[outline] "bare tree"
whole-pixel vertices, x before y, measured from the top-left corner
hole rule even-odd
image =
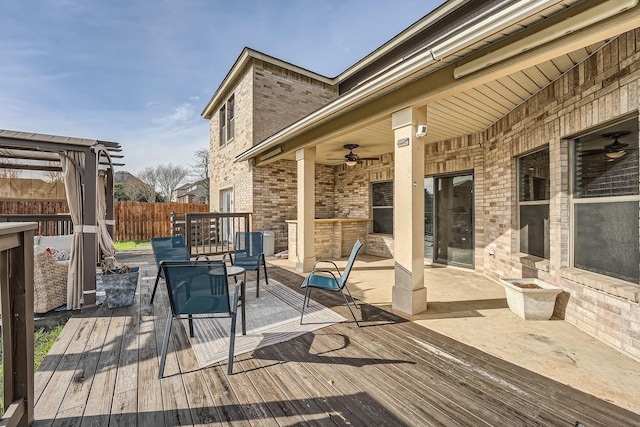
[[[149,203],[154,203],[156,200],[156,190],[159,184],[158,172],[159,166],[154,167],[147,167],[140,172],[137,177],[141,181],[129,180],[125,186],[125,193],[133,200],[137,200],[142,199]]]
[[[192,166],[191,177],[196,182],[200,182],[202,187],[206,190],[204,195],[206,203],[209,203],[210,173],[209,175],[210,167],[210,151],[204,147],[203,149],[199,149],[194,152],[194,163]]]
[[[0,178],[13,179],[18,178],[20,174],[19,170],[7,168],[0,168]]]
[[[159,191],[163,196],[167,202],[171,202],[173,194],[176,189],[185,179],[189,174],[189,170],[185,167],[170,164],[166,165],[159,165],[155,167],[158,187]]]

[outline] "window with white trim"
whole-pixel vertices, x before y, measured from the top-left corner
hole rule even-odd
[[[640,191],[639,184],[638,119],[633,118],[576,138],[573,143],[572,194],[571,200],[572,236],[572,267],[582,269],[638,284],[640,274],[638,261],[640,257],[639,238]]]
[[[549,259],[550,246],[549,217],[550,182],[549,149],[545,148],[518,158],[518,219],[520,252],[543,258]]]
[[[225,145],[227,140],[226,135],[226,105],[223,105],[219,111],[219,143],[220,147]]]
[[[235,99],[234,95],[232,95],[219,110],[219,132],[220,146],[223,146],[234,138],[235,134]]]

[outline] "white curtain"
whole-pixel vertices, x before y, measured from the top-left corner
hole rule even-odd
[[[73,310],[81,308],[83,294],[83,260],[84,256],[83,247],[83,203],[82,205],[83,198],[80,173],[84,168],[85,159],[83,153],[75,151],[65,151],[65,154],[60,154],[60,158],[64,177],[66,195],[72,220],[74,227],[73,242],[70,257],[67,292],[67,310]]]
[[[97,187],[97,218],[98,220],[97,237],[100,249],[104,255],[103,261],[105,266],[110,269],[115,268],[117,264],[115,257],[116,252],[113,240],[107,228],[106,219],[107,206],[106,201],[107,179],[106,175],[103,173],[98,174]]]

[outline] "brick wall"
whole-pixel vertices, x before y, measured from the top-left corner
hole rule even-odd
[[[253,144],[256,144],[292,123],[324,105],[337,97],[337,87],[323,83],[263,61],[254,60],[253,89],[254,102],[253,104],[254,132]]]
[[[247,73],[239,80],[234,89],[228,96],[234,95],[235,105],[235,137],[224,145],[220,147],[218,105],[210,121],[210,206],[212,213],[221,211],[220,200],[220,190],[232,188],[234,193],[234,211],[239,212],[252,212],[253,208],[252,193],[252,179],[250,165],[246,162],[234,163],[235,157],[242,152],[251,147],[251,142],[253,133],[251,125],[252,121],[251,115],[252,107],[252,82],[250,69],[246,69]]]
[[[640,77],[640,46],[636,46],[636,40],[640,40],[640,31],[632,31],[617,38],[534,96],[484,132],[474,137],[481,144],[485,168],[474,165],[476,181],[476,198],[482,197],[476,217],[476,251],[484,254],[482,263],[486,275],[493,278],[531,276],[540,278],[563,288],[565,292],[558,297],[555,314],[597,338],[640,360],[640,286],[582,271],[569,269],[570,228],[569,199],[569,140],[571,136],[593,131],[637,114]],[[550,258],[548,262],[532,263],[518,256],[516,198],[517,194],[516,157],[534,149],[549,146],[551,185],[550,218]],[[629,150],[628,156],[638,156],[637,150]],[[484,185],[477,185],[479,176],[484,180]],[[489,251],[495,252],[495,257],[486,256]],[[482,238],[477,237],[480,230],[485,234]],[[456,155],[463,161],[464,153]]]
[[[259,142],[330,101],[337,96],[337,88],[263,61],[254,59],[241,71],[236,83],[225,99],[233,94],[235,101],[235,138],[220,148],[218,104],[210,121],[211,182],[210,195],[212,211],[220,211],[220,190],[233,188],[235,212],[253,212],[253,230],[273,230],[275,234],[275,251],[281,251],[287,248],[287,228],[284,220],[296,218],[296,162],[283,161],[255,169],[247,162],[234,163],[235,157]],[[320,184],[319,208],[317,214],[321,217],[331,217],[333,210],[333,199],[328,191],[333,189],[333,175],[318,166],[317,171]]]

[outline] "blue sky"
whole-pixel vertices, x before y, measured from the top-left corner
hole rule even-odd
[[[200,113],[245,46],[330,77],[337,75],[441,4],[441,0],[225,0],[109,0],[0,0],[0,129],[5,129],[115,141],[122,144],[126,170],[135,173],[147,166],[172,163],[190,167],[196,149],[208,147],[208,122],[200,117]]]

